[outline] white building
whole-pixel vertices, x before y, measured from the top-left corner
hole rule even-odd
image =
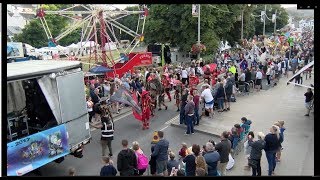
[[[314,20],[312,19],[310,20],[303,20],[299,21],[299,28],[312,27],[313,29],[314,25]]]
[[[21,33],[23,28],[34,18],[35,18],[36,12],[36,5],[27,4],[23,4],[19,5],[18,4],[12,5],[8,4],[7,7],[7,34],[9,37],[13,37],[14,34],[18,34]]]

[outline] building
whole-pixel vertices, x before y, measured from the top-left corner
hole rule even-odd
[[[30,22],[30,20],[34,19],[36,14],[36,9],[37,5],[25,4],[8,4],[7,7],[7,36],[12,37],[13,37],[13,35],[21,33],[23,28]]]
[[[299,28],[303,28],[308,27],[314,28],[314,19],[309,19],[311,20],[300,20],[299,23]]]

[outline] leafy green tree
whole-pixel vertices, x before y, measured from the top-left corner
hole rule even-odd
[[[37,48],[48,46],[48,39],[46,35],[43,27],[39,19],[38,18],[30,21],[30,23],[26,25],[24,29],[23,28],[22,33],[14,36],[14,41],[22,42],[27,43]],[[67,28],[70,23],[69,19],[65,17],[57,15],[53,15],[47,14],[45,17],[47,23],[53,37],[57,37],[60,34]],[[79,42],[81,35],[81,29],[77,29],[77,30],[73,32],[59,41],[58,44],[60,44],[64,46],[68,45],[74,42]],[[42,6],[45,10],[56,11],[60,9],[62,9],[73,6],[70,4],[46,4]]]
[[[265,32],[266,34],[270,34],[274,32],[274,24],[271,20],[272,18],[272,14],[274,14],[277,9],[277,16],[276,25],[276,29],[280,29],[286,25],[287,25],[289,19],[287,11],[283,8],[282,8],[280,4],[267,4],[267,9],[266,14],[268,18],[266,18],[265,23]],[[255,33],[256,35],[260,35],[263,34],[263,22],[261,22],[261,18],[260,17],[256,17],[255,20]],[[262,10],[263,12],[265,9],[265,4],[260,4],[258,5],[253,5],[256,7],[253,12],[254,15],[260,15]]]

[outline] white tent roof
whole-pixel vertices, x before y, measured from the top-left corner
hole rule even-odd
[[[76,44],[72,43],[72,44],[66,47],[70,48],[78,48],[78,46]]]

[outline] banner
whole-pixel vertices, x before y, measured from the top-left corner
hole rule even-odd
[[[38,168],[59,158],[68,155],[70,150],[68,143],[67,132],[64,124],[35,134],[14,141],[7,144],[7,176],[20,176]]]
[[[199,5],[197,4],[192,4],[192,16],[194,17],[198,17],[199,15]]]
[[[142,114],[141,114],[134,109],[136,108],[132,108],[133,112],[133,115],[137,120],[142,121]],[[138,103],[138,101],[136,93],[133,93],[132,98],[133,96],[133,99],[137,105]]]

